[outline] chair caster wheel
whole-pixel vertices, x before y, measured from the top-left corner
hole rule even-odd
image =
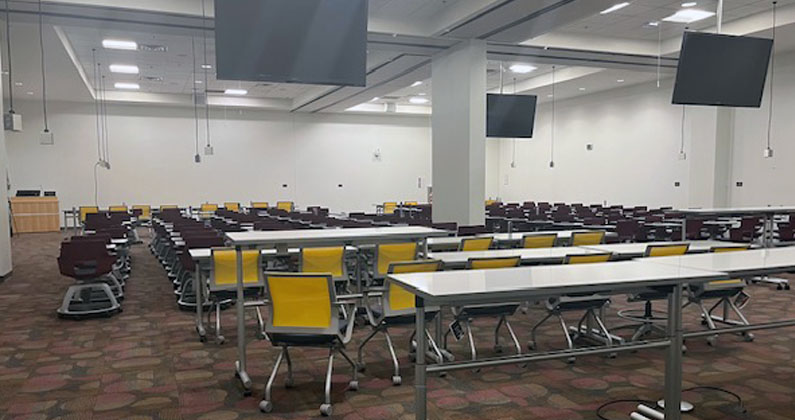
[[[503,350],[502,346],[498,345],[495,345],[494,348],[495,353],[497,353],[499,354],[503,352]]]
[[[711,336],[713,337],[708,337],[706,340],[708,345],[712,347],[713,347],[716,345],[717,341],[717,337]]]
[[[322,404],[320,407],[320,411],[323,416],[327,416],[327,417],[332,415],[332,405],[330,404]]]
[[[352,391],[358,391],[359,389],[359,382],[355,380],[353,380],[349,382],[348,389]]]
[[[362,371],[363,373],[366,369],[366,363],[362,362],[361,362],[357,364],[356,370],[361,373]]]
[[[273,406],[272,402],[263,400],[259,403],[259,408],[261,412],[265,413],[269,413],[273,410]]]
[[[782,290],[785,288],[781,287],[783,286],[779,284],[776,289],[778,290]]]
[[[254,336],[259,340],[264,340],[266,335],[260,332],[259,332]]]
[[[784,287],[785,290],[791,290],[791,288],[789,284],[786,284]]]
[[[703,319],[701,321],[701,325],[705,326],[707,325],[707,321]]]
[[[530,350],[534,350],[536,349],[536,345],[534,341],[533,343],[532,341],[527,343],[527,348]]]
[[[613,352],[614,353],[609,353],[607,357],[610,359],[614,359],[617,358],[617,353]]]
[[[215,338],[215,343],[219,345],[223,345],[225,342],[225,337],[221,336],[219,336]]]
[[[399,376],[393,376],[392,378],[392,382],[393,386],[400,386],[402,383],[402,378]]]
[[[205,343],[207,340],[206,336],[200,336],[199,338],[200,342]]]
[[[570,364],[574,364],[576,362],[576,358],[574,357],[571,357],[567,358],[567,363]]]
[[[247,389],[243,391],[243,396],[246,397],[250,397],[252,395],[252,391],[248,389]]]
[[[294,387],[294,380],[291,378],[287,379],[286,379],[284,384],[285,388],[289,389]]]
[[[745,334],[744,334],[743,338],[745,342],[753,342],[755,337],[753,333],[747,333]]]

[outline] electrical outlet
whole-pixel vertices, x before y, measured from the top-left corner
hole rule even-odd
[[[343,184],[338,184],[338,188],[343,188]]]
[[[554,161],[550,161],[549,163],[549,167],[552,168],[556,167],[555,166],[555,165]]]
[[[675,182],[674,183],[674,187],[680,187],[681,185],[682,184],[678,181],[677,181]]]
[[[593,149],[593,144],[587,144],[586,146],[586,150],[588,151],[592,151]]]
[[[737,181],[736,183],[736,187],[743,187],[743,182],[741,181]]]
[[[282,188],[287,188],[288,186],[288,184],[282,184]]]

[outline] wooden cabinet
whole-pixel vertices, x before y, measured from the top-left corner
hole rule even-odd
[[[49,232],[56,232],[60,230],[60,218],[59,203],[57,197],[10,197],[12,217],[12,226],[14,233]]]

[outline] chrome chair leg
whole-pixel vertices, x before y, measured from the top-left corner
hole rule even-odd
[[[537,347],[536,333],[538,328],[543,324],[551,317],[555,314],[552,312],[548,312],[547,315],[534,325],[531,331],[531,340],[528,344],[529,349],[533,350]]]
[[[399,363],[393,344],[391,337],[389,334],[388,330],[383,330],[385,337],[387,346],[389,350],[392,360],[393,364],[394,372],[392,379],[393,385],[397,386],[402,383],[402,379],[400,375],[400,370]]]
[[[497,324],[495,328],[494,337],[494,348],[495,352],[500,353],[502,352],[502,347],[500,344],[499,337],[499,333],[502,326],[506,321],[505,317],[504,316],[500,316],[500,317]]]
[[[289,348],[285,346],[283,349],[284,356],[287,366],[287,378],[285,381],[285,388],[292,388],[294,384],[292,364],[289,352]]]
[[[287,348],[283,348],[279,355],[278,355],[271,374],[266,385],[264,398],[260,401],[259,406],[260,410],[265,413],[268,413],[272,411],[273,407],[271,396],[271,394],[273,383],[277,374],[283,358]]]
[[[220,300],[216,302],[215,309],[216,309],[215,314],[216,344],[223,344],[225,341],[225,337],[221,333],[221,305]]]
[[[507,329],[513,341],[516,350],[516,354],[521,354],[522,352],[521,344],[520,343],[509,321],[506,318],[505,323],[506,329]]]
[[[333,370],[334,348],[332,347],[329,351],[328,362],[328,366],[325,378],[324,397],[325,397],[324,402],[320,407],[320,411],[322,415],[326,416],[330,416],[332,414],[331,395],[331,381]]]
[[[363,360],[363,350],[366,344],[380,331],[381,327],[375,327],[371,332],[362,342],[359,346],[357,351],[357,355],[358,367],[360,370],[364,370],[366,365]]]
[[[471,359],[476,361],[477,357],[477,353],[473,335],[469,321],[465,321],[465,325],[467,333],[468,340],[470,347]]]
[[[357,365],[347,354],[341,346],[336,350],[338,350],[345,360],[351,365],[352,371],[352,379],[349,383],[349,389],[356,392],[359,388],[358,379],[358,369]]]
[[[441,352],[438,346],[431,333],[426,328],[425,333],[428,341],[431,353],[433,356],[433,358],[437,360],[437,363],[444,363],[444,357]]]

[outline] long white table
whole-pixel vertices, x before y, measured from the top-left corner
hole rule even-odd
[[[724,272],[733,277],[746,277],[781,273],[795,270],[795,247],[783,247],[779,248],[767,248],[744,251],[721,253],[694,254],[681,256],[648,258],[642,261],[651,263],[686,268]]]
[[[481,251],[447,252],[432,252],[428,254],[428,258],[440,260],[444,263],[445,268],[462,268],[466,266],[467,262],[470,258],[489,258],[512,257],[516,256],[520,257],[522,263],[527,264],[561,263],[569,255],[589,255],[602,253],[601,251],[593,250],[583,247],[553,247],[551,248],[541,248],[525,249],[521,248],[509,249],[500,249]]]
[[[462,239],[478,237],[493,237],[495,242],[501,246],[514,246],[521,243],[524,236],[552,235],[553,234],[557,236],[556,242],[562,243],[566,243],[571,240],[572,234],[579,233],[594,232],[594,230],[580,229],[574,230],[559,230],[526,232],[500,233],[483,234],[472,236],[450,236],[433,238],[429,238],[428,245],[431,250],[449,250],[457,248]],[[613,232],[606,232],[606,237],[615,237],[618,235]]]
[[[392,275],[388,277],[416,295],[417,310],[416,323],[419,332],[425,327],[425,306],[480,304],[522,300],[539,300],[564,294],[579,293],[615,294],[643,290],[648,287],[670,287],[669,303],[668,332],[666,339],[653,341],[595,348],[585,348],[530,355],[507,356],[475,361],[460,361],[427,366],[423,357],[417,357],[415,384],[415,418],[426,419],[426,376],[428,372],[439,372],[563,358],[586,354],[599,354],[647,348],[666,347],[665,388],[666,420],[681,420],[680,406],[681,398],[682,355],[681,350],[683,338],[681,324],[682,285],[686,283],[702,283],[729,278],[723,273],[635,261],[596,264],[539,266],[497,270],[477,270]],[[426,338],[420,333],[417,337],[417,354],[424,354],[426,350]]]
[[[626,243],[594,245],[583,246],[586,248],[602,252],[608,252],[613,253],[616,258],[634,258],[643,256],[648,246],[661,246],[681,244],[689,244],[689,253],[701,253],[708,252],[714,247],[722,247],[745,246],[749,244],[722,241],[708,240],[693,240],[691,241],[669,242]]]
[[[246,248],[254,249],[273,248],[280,252],[285,252],[291,247],[342,245],[353,246],[406,241],[420,242],[423,256],[427,254],[427,240],[431,237],[437,237],[450,235],[447,231],[417,226],[395,226],[393,227],[328,229],[322,230],[249,231],[245,232],[230,232],[225,234],[225,238],[235,249],[237,253],[237,294],[236,309],[237,313],[238,357],[236,364],[236,374],[245,389],[245,393],[250,393],[252,383],[246,369],[246,347],[244,301],[244,290],[242,278],[242,251]],[[357,269],[357,278],[361,277]]]

